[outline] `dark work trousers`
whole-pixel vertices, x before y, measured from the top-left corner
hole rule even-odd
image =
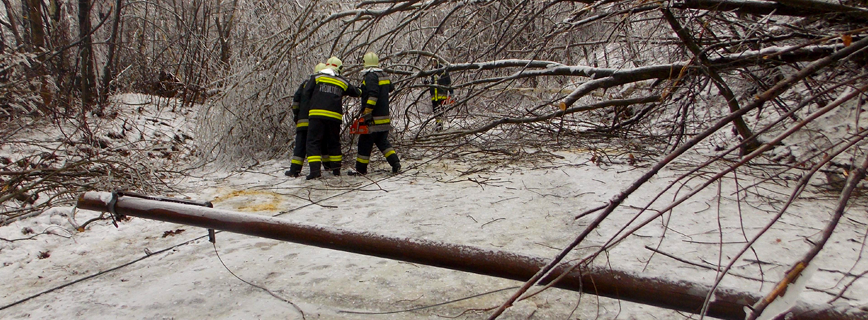
[[[308,134],[308,130],[297,130],[295,140],[295,146],[293,150],[293,156],[291,160],[291,164],[290,171],[296,175],[300,172],[303,165],[306,154],[307,138]]]
[[[443,129],[444,109],[442,104],[444,100],[432,100],[432,108],[435,120],[435,129],[439,131],[439,130]]]
[[[375,143],[378,148],[383,154],[390,165],[394,167],[399,162],[399,158],[388,140],[388,131],[383,131],[381,132],[375,132],[368,134],[363,134],[359,135],[357,156],[356,163],[356,170],[361,173],[367,173],[367,166]]]
[[[326,169],[335,169],[340,168],[340,160],[342,155],[340,144],[340,130],[341,122],[316,118],[309,118],[309,124],[307,142],[307,147],[308,161],[312,173],[317,173],[321,172],[320,167],[321,162]],[[335,161],[337,163],[328,164],[329,160]]]

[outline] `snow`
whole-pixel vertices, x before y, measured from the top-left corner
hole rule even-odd
[[[226,232],[217,233],[215,245],[209,242],[206,229],[133,217],[115,227],[108,219],[92,223],[81,233],[74,226],[101,214],[91,211],[59,207],[0,228],[0,319],[47,318],[113,319],[123,318],[320,319],[484,319],[518,289],[521,282]],[[338,230],[478,247],[549,259],[573,240],[596,215],[574,219],[578,214],[606,203],[647,170],[643,166],[593,164],[587,150],[564,150],[542,160],[492,165],[490,170],[466,174],[471,165],[492,160],[475,153],[449,153],[433,158],[416,158],[411,150],[399,150],[406,171],[399,175],[388,174],[385,159],[374,156],[370,176],[331,176],[313,181],[282,176],[290,158],[265,162],[250,168],[203,167],[173,182],[177,192],[165,196],[211,201],[216,208]],[[693,283],[696,290],[712,284],[718,272],[680,262],[649,249],[670,253],[686,261],[710,266],[725,265],[773,215],[777,204],[769,199],[735,197],[736,184],[730,179],[717,188],[703,191],[659,220],[655,221],[608,250],[594,265],[649,277]],[[740,259],[718,289],[767,294],[809,247],[834,208],[834,196],[817,191],[812,198],[794,202],[792,211]],[[852,277],[868,271],[868,262],[861,258],[868,220],[864,206],[855,203],[816,262],[816,274],[799,278],[807,289],[796,297],[809,304],[824,304],[852,281],[843,298],[834,302],[835,306],[868,308],[868,281]],[[514,304],[501,319],[686,319],[689,314],[559,289],[550,289]],[[645,205],[698,160],[690,157],[659,174],[632,196],[565,260],[574,261],[594,252],[632,220]],[[703,182],[688,180],[662,195],[671,200]],[[739,175],[741,188],[764,177]],[[635,221],[641,221],[662,205],[655,204]],[[766,190],[771,194],[788,190],[782,186]],[[231,273],[276,295],[239,280]],[[180,124],[169,118],[174,129]]]

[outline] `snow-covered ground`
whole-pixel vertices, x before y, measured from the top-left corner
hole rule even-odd
[[[215,249],[204,229],[132,217],[115,228],[110,221],[98,221],[78,233],[70,222],[73,208],[54,208],[42,215],[0,228],[0,318],[157,319],[223,318],[228,319],[411,319],[484,319],[518,289],[520,282],[225,232],[217,234]],[[217,208],[348,230],[474,246],[551,259],[576,237],[595,215],[574,219],[577,214],[604,204],[647,170],[647,166],[595,165],[585,150],[561,151],[523,163],[514,163],[468,173],[470,165],[490,160],[476,153],[450,153],[436,159],[412,158],[413,150],[399,150],[406,170],[400,175],[387,174],[384,158],[372,158],[373,173],[367,177],[341,176],[312,181],[282,176],[289,160],[265,162],[251,168],[232,170],[205,167],[175,182],[180,193],[162,195],[212,201]],[[718,188],[706,190],[616,246],[594,264],[653,277],[711,285],[717,272],[671,259],[648,248],[697,264],[724,265],[774,216],[768,211],[781,205],[766,198],[737,198],[735,184],[729,179]],[[834,195],[818,192],[813,198],[794,203],[794,214],[788,214],[735,265],[732,276],[725,277],[721,286],[765,295],[810,246],[808,239],[816,239],[834,208]],[[868,269],[868,261],[862,258],[868,222],[865,207],[854,206],[849,212],[818,260],[819,271],[809,280],[800,300],[815,304],[825,303],[849,283],[849,290],[834,304],[868,308],[868,280],[850,281]],[[558,289],[551,289],[515,304],[502,319],[668,319],[692,317],[683,313]],[[569,257],[575,259],[595,251],[632,218],[635,212],[684,172],[666,170],[632,196]],[[100,213],[77,209],[73,218],[78,225]],[[668,200],[700,183],[692,180],[664,195]],[[742,175],[738,184],[743,187],[752,183],[753,177]],[[787,192],[765,185],[761,193]],[[236,278],[232,273],[248,282],[270,290],[274,295]],[[763,278],[764,283],[744,278]],[[674,168],[691,167],[688,162]]]

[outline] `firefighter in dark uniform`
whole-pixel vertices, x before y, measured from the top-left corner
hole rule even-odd
[[[432,84],[437,85],[429,87],[429,92],[431,96],[432,103],[435,120],[435,130],[439,131],[443,129],[444,123],[444,116],[445,108],[444,104],[448,104],[452,101],[451,97],[455,91],[451,88],[447,89],[452,83],[451,77],[447,70],[445,69],[432,75],[430,80],[425,80],[426,84]],[[437,60],[433,60],[433,69],[438,69],[442,67]]]
[[[389,101],[389,94],[394,88],[389,77],[379,67],[378,56],[373,52],[368,52],[363,57],[365,70],[361,71],[364,79],[361,86],[362,93],[361,98],[362,105],[361,116],[368,128],[368,133],[359,135],[356,163],[356,171],[349,174],[366,174],[374,144],[376,145],[391,166],[393,173],[398,173],[401,168],[398,156],[388,140],[388,134],[391,129]]]
[[[342,98],[346,95],[353,97],[361,96],[361,91],[339,75],[342,68],[342,61],[336,57],[330,57],[326,63],[326,68],[319,73],[312,76],[310,80],[310,85],[306,86],[304,91],[310,98],[309,123],[307,145],[307,160],[310,167],[310,172],[306,179],[314,179],[321,176],[321,164],[332,163],[326,169],[333,170],[334,175],[339,175],[342,156],[340,142],[340,131],[343,115]]]
[[[306,154],[307,136],[309,122],[308,118],[309,108],[309,96],[303,95],[305,86],[311,82],[306,79],[298,88],[294,94],[292,106],[293,118],[296,125],[296,134],[295,145],[292,156],[290,169],[285,172],[285,176],[298,177],[303,166],[304,158]],[[325,68],[325,63],[318,63],[313,70],[315,75]]]

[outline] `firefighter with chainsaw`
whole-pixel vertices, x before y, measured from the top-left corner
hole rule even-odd
[[[350,133],[359,134],[355,171],[350,171],[349,175],[362,175],[367,174],[367,170],[374,144],[376,145],[391,166],[392,173],[398,173],[401,168],[398,156],[388,139],[388,134],[391,129],[389,99],[389,93],[394,87],[389,77],[379,67],[379,60],[377,54],[373,52],[368,52],[363,56],[364,68],[362,72],[363,78],[361,100],[362,105],[359,119],[354,122]]]
[[[292,156],[290,169],[284,173],[286,176],[295,177],[299,176],[303,166],[307,143],[308,129],[309,124],[308,115],[310,107],[309,102],[309,96],[304,95],[304,89],[311,81],[305,80],[298,88],[294,94],[292,105],[293,118],[296,125],[296,134],[295,145]],[[326,65],[323,63],[318,63],[314,69],[314,75],[325,69]]]
[[[444,67],[443,70],[436,72],[432,74],[430,80],[425,80],[424,84],[433,84],[429,89],[432,102],[432,108],[435,119],[435,130],[440,131],[444,128],[444,115],[446,107],[453,103],[452,97],[454,90],[450,88],[452,81],[450,74]],[[436,59],[432,59],[433,70],[441,69],[442,67]]]
[[[310,82],[305,88],[304,93],[310,97],[309,103],[310,109],[308,114],[309,120],[307,143],[307,160],[310,167],[310,171],[307,180],[314,179],[321,177],[321,165],[324,165],[326,170],[332,170],[334,175],[340,175],[340,168],[342,161],[342,156],[340,142],[340,131],[343,115],[343,96],[359,97],[362,93],[358,88],[350,84],[348,80],[340,76],[342,68],[342,61],[333,55],[326,63],[326,68],[319,73],[311,76]]]

